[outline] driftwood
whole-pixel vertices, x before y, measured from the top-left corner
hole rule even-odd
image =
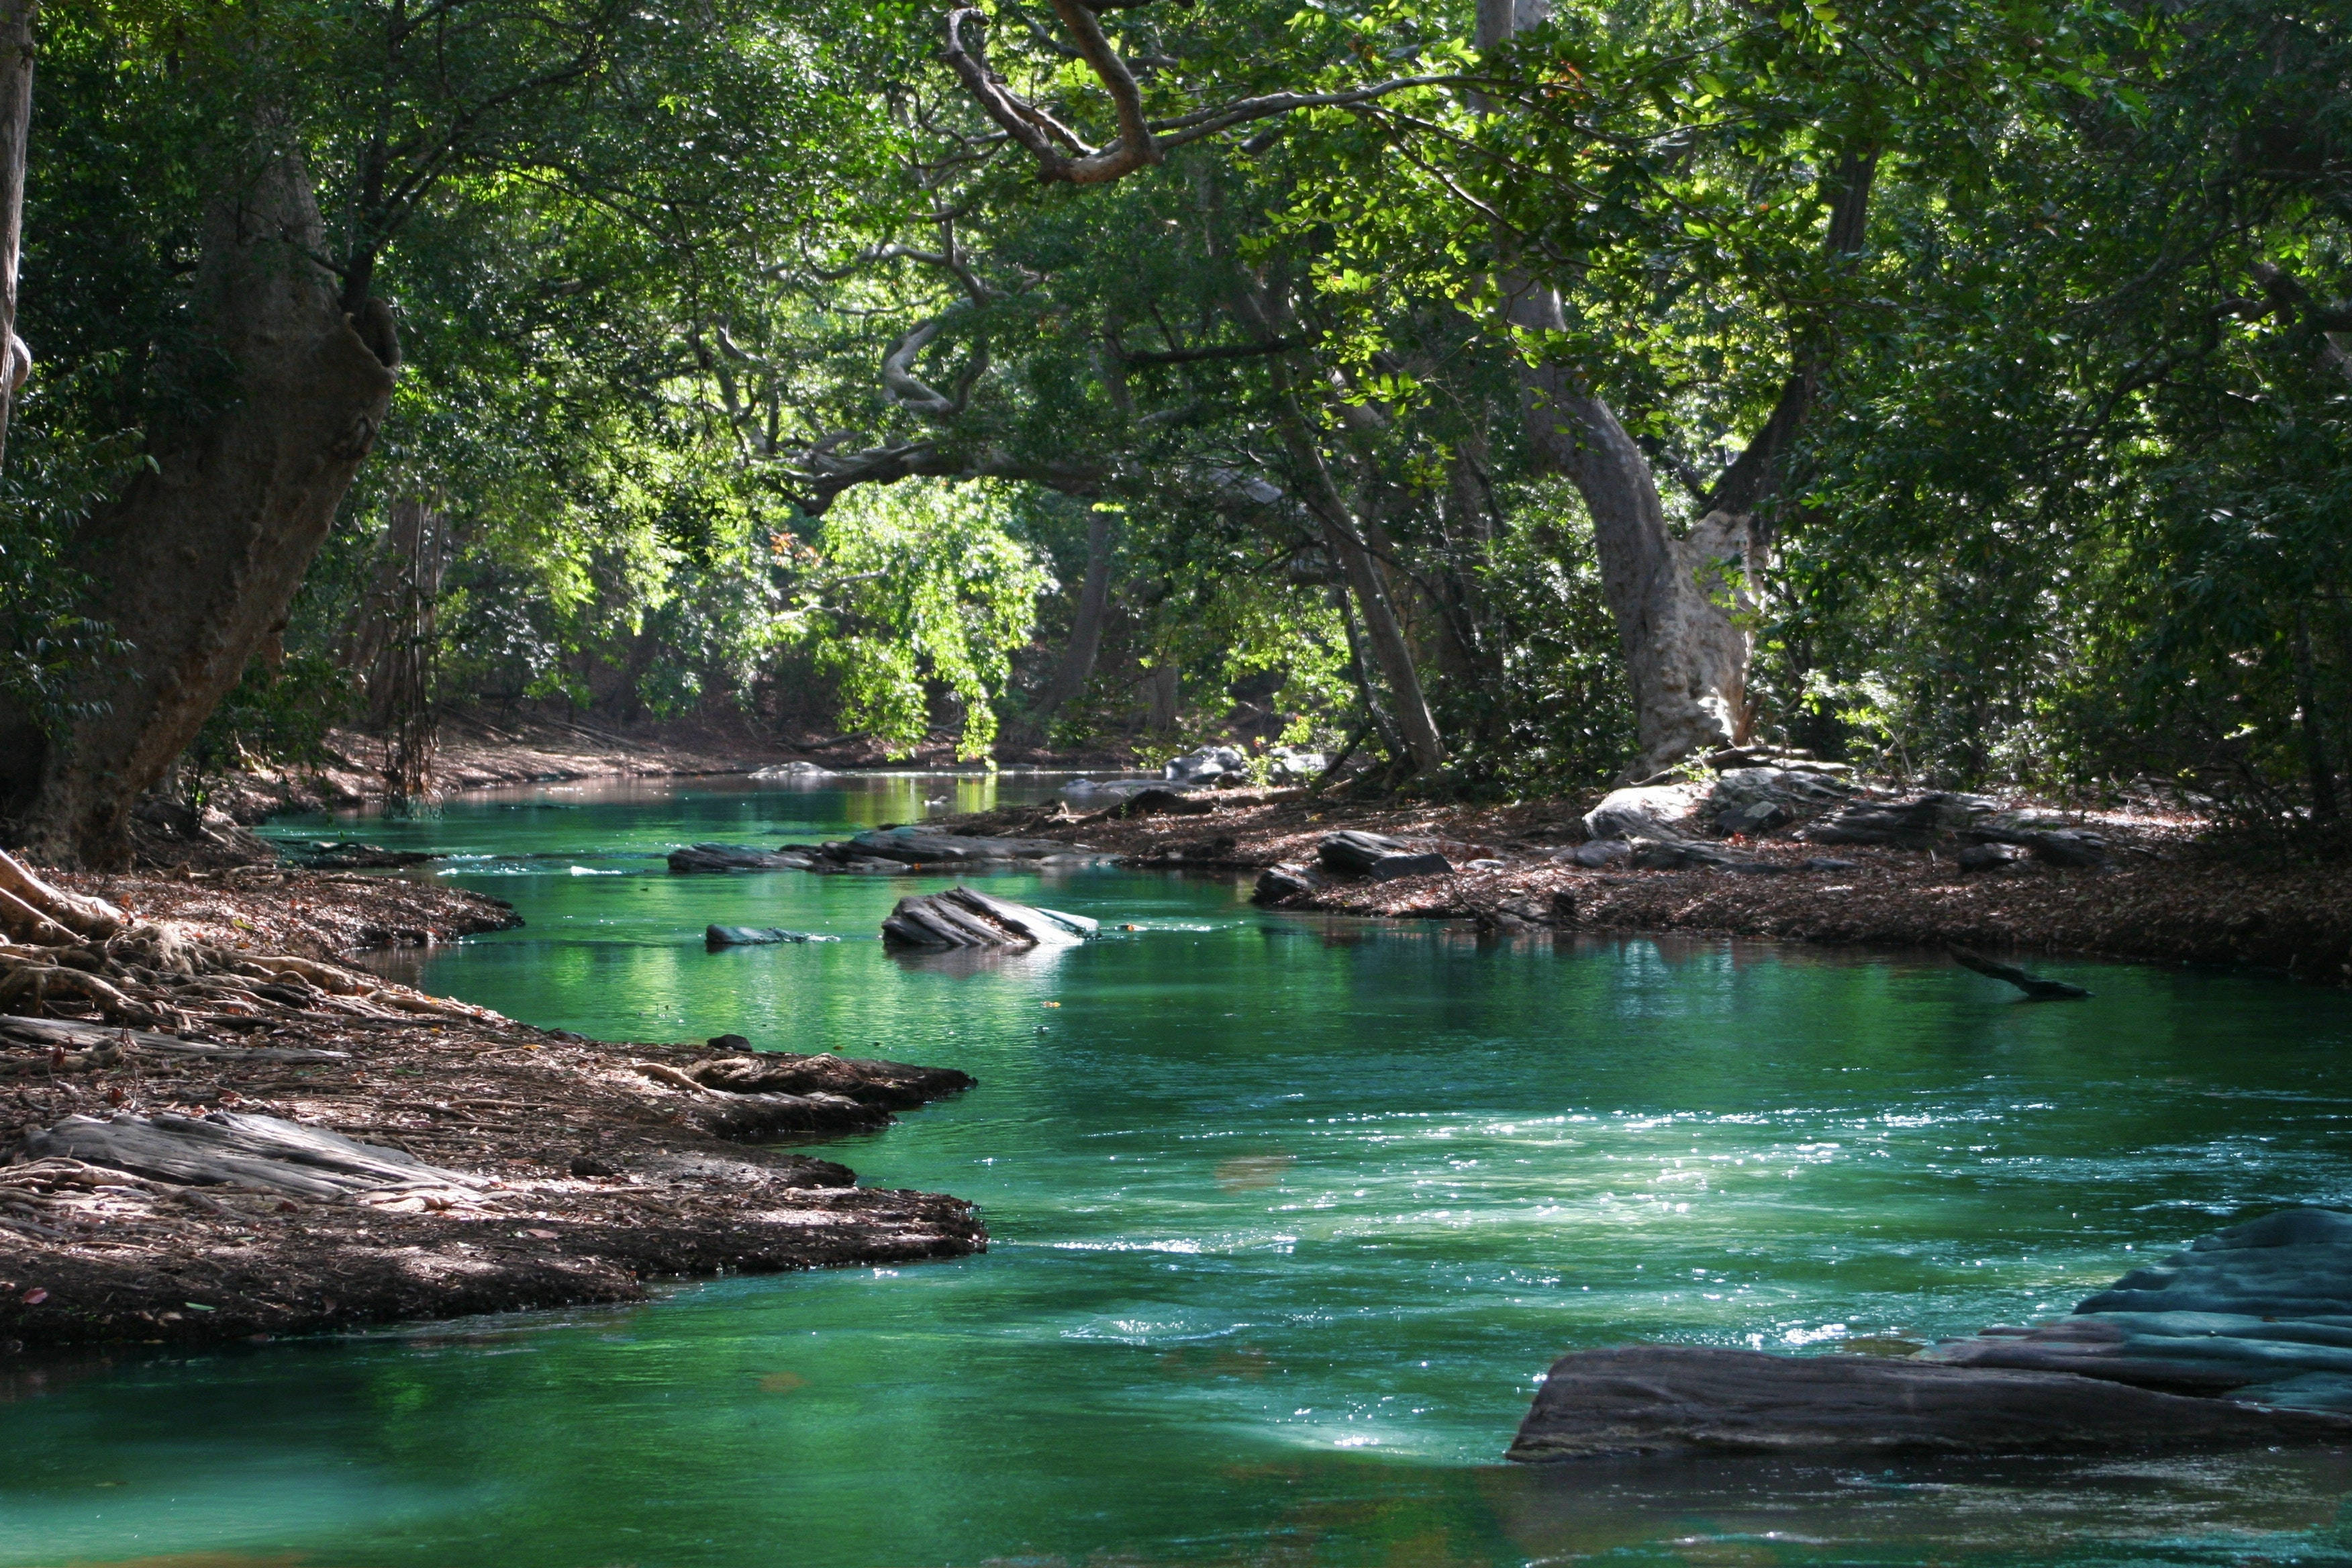
[[[482,1009],[433,996],[331,963],[292,955],[257,953],[194,941],[174,925],[139,921],[106,901],[57,889],[13,857],[0,853],[0,1013],[16,1016],[8,1029],[60,1006],[74,1014],[98,1013],[113,1029],[103,1031],[118,1047],[127,1027],[137,1048],[166,1052],[185,1049],[171,1037],[200,1028],[249,1029],[288,1012],[325,1011],[354,1017],[394,1018],[409,1013],[479,1021],[496,1016]],[[93,1047],[107,1044],[68,1032],[36,1043]]]
[[[1953,947],[1948,950],[1954,960],[1968,969],[2018,987],[2031,999],[2039,1001],[2088,998],[2093,994],[2085,988],[2067,983],[2044,979],[2016,966],[1997,962],[1962,948]]]
[[[975,1080],[961,1071],[873,1059],[844,1058],[829,1054],[757,1053],[710,1058],[690,1063],[682,1069],[684,1076],[703,1087],[733,1093],[811,1095],[824,1093],[888,1110],[908,1110],[973,1087]]]
[[[198,1118],[160,1113],[151,1119],[121,1114],[107,1120],[76,1115],[26,1135],[24,1152],[30,1158],[69,1158],[167,1181],[200,1185],[231,1184],[327,1200],[368,1192],[422,1187],[481,1187],[482,1179],[429,1165],[400,1150],[362,1143],[340,1135],[273,1117],[222,1111]]]
[[[995,899],[962,885],[939,894],[901,899],[881,926],[884,942],[895,945],[931,949],[992,948],[1020,949],[1078,944],[1096,932],[1099,923],[1088,919]]]

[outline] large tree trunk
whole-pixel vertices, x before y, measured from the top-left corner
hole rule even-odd
[[[76,555],[94,584],[88,612],[109,622],[131,651],[81,678],[70,710],[47,735],[34,714],[0,715],[0,784],[17,842],[57,864],[115,865],[126,858],[125,821],[137,796],[154,785],[241,676],[254,652],[284,626],[291,601],[387,411],[399,354],[388,310],[370,300],[355,319],[340,309],[333,279],[311,259],[325,249],[315,198],[301,163],[289,152],[273,156],[245,185],[209,207],[193,303],[199,327],[236,374],[225,406],[150,439],[154,466],[80,531]]]
[[[1108,616],[1115,541],[1115,516],[1109,512],[1097,509],[1089,513],[1087,559],[1070,637],[1058,668],[1033,707],[1033,719],[1042,731],[1061,707],[1082,696],[1093,674]]]
[[[22,207],[26,172],[34,64],[34,28],[38,0],[0,0],[0,456],[5,456],[5,440],[16,395],[32,370],[29,351],[16,334],[22,224]]]
[[[1519,369],[1527,437],[1538,466],[1569,478],[1583,498],[1593,527],[1604,596],[1618,627],[1635,711],[1639,756],[1630,772],[1646,777],[1695,752],[1745,741],[1749,726],[1745,681],[1753,645],[1742,612],[1752,607],[1752,569],[1761,564],[1749,517],[1712,510],[1680,539],[1670,530],[1647,458],[1607,405],[1565,367],[1546,363]],[[1562,329],[1559,300],[1550,289],[1521,283],[1508,308],[1512,325],[1557,332]]]
[[[1570,479],[1584,500],[1592,522],[1605,598],[1619,630],[1633,702],[1640,754],[1631,773],[1645,777],[1696,752],[1745,740],[1749,725],[1745,682],[1753,643],[1738,613],[1748,600],[1760,554],[1747,515],[1713,510],[1681,539],[1668,526],[1650,464],[1607,403],[1566,366],[1520,362],[1519,377],[1526,436],[1538,466]],[[1558,292],[1520,274],[1503,279],[1509,325],[1554,333],[1565,326]],[[1547,18],[1549,0],[1477,0],[1476,43],[1488,49]]]

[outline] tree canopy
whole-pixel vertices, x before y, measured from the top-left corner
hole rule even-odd
[[[2352,398],[2352,41],[2334,11],[2233,0],[2189,8],[2041,0],[1564,1],[1225,0],[846,5],[752,0],[113,0],[41,15],[16,325],[34,355],[0,473],[0,692],[47,735],[70,732],[146,655],[89,541],[185,433],[247,406],[257,382],[209,293],[224,212],[254,214],[263,169],[300,183],[316,217],[272,240],[397,374],[299,588],[210,702],[194,766],[395,706],[385,649],[421,647],[429,703],[556,704],[623,721],[736,709],[798,732],[860,730],[903,754],[936,737],[961,755],[1234,738],[1360,745],[1409,788],[1523,795],[1643,775],[1718,745],[1771,740],[1961,786],[2000,778],[2082,793],[2150,782],[2199,792],[2263,822],[2326,824],[2341,813],[2352,713],[2347,398]]]

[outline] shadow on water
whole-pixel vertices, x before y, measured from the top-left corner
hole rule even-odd
[[[893,957],[875,934],[893,901],[946,879],[668,875],[661,857],[677,843],[807,839],[917,815],[933,783],[908,778],[782,792],[736,781],[566,793],[567,812],[454,800],[436,821],[285,824],[288,835],[361,837],[471,856],[435,868],[519,905],[525,929],[396,958],[435,989],[606,1039],[744,1036],[760,1047],[900,1057],[972,1071],[978,1089],[825,1149],[875,1184],[954,1192],[982,1206],[992,1250],[955,1263],[676,1285],[654,1305],[484,1321],[341,1341],[139,1358],[1,1388],[0,1568],[136,1560],[300,1563],[317,1568],[873,1568],[952,1564],[1460,1564],[2197,1563],[2352,1562],[2337,1518],[2352,1476],[2332,1452],[2100,1463],[1625,1463],[1516,1468],[1496,1462],[1546,1364],[1564,1349],[1649,1338],[1805,1352],[1890,1347],[2057,1312],[2135,1264],[2250,1209],[2352,1200],[2352,1023],[2336,994],[2234,975],[2051,963],[2101,994],[2084,1005],[2038,1009],[1938,959],[1680,939],[1483,942],[1464,927],[1265,915],[1233,879],[1007,873],[990,890],[1102,919],[1108,940],[1013,963]],[[842,942],[709,953],[706,923],[788,927]]]

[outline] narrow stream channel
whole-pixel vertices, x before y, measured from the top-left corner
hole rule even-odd
[[[880,1055],[971,1070],[978,1090],[826,1149],[872,1184],[949,1190],[983,1205],[993,1249],[962,1263],[686,1284],[651,1303],[199,1355],[127,1356],[0,1386],[9,1460],[0,1470],[0,1567],[93,1563],[340,1568],[931,1568],[935,1565],[1353,1564],[2352,1562],[2352,1459],[2286,1452],[2113,1464],[1633,1463],[1517,1469],[1497,1460],[1547,1363],[1563,1349],[1651,1337],[1802,1352],[1926,1338],[2056,1312],[2134,1264],[2238,1215],[2291,1203],[2352,1204],[2352,1015],[2339,993],[2222,973],[2051,963],[2098,993],[2089,1004],[2038,1006],[1937,961],[1709,942],[1483,942],[1446,925],[1378,927],[1256,912],[1233,880],[1106,872],[991,879],[990,890],[1100,917],[1107,935],[1081,950],[987,965],[892,957],[874,937],[892,900],[938,879],[668,876],[660,854],[690,840],[772,843],[1050,789],[1048,781],[896,777],[795,792],[739,781],[512,792],[455,802],[430,822],[285,821],[282,837],[355,837],[460,854],[447,876],[515,901],[530,925],[432,955],[422,984],[542,1024],[625,1040],[744,1034],[764,1047]],[[841,942],[706,953],[708,921],[818,930]]]

